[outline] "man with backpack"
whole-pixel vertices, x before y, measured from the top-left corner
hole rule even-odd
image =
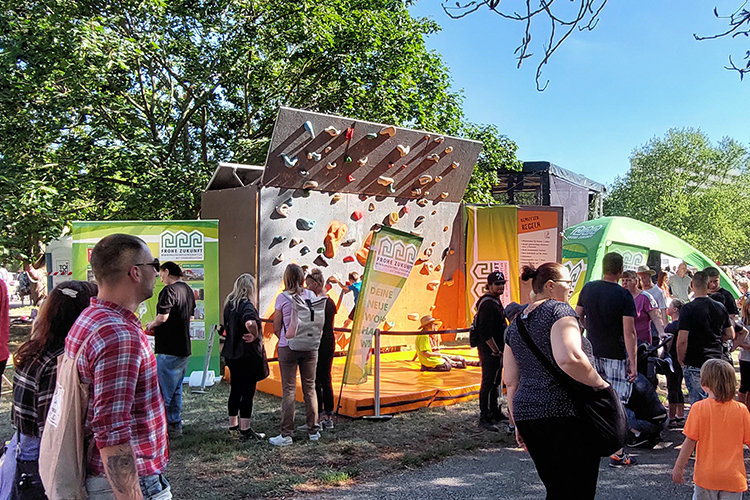
[[[471,345],[477,347],[482,371],[479,399],[480,413],[479,425],[483,428],[498,433],[497,423],[508,419],[498,405],[499,389],[502,379],[502,369],[504,338],[505,329],[507,325],[503,307],[500,298],[505,289],[506,280],[502,272],[494,271],[488,275],[487,281],[486,292],[477,302],[477,312],[471,329],[470,338]]]
[[[163,476],[168,460],[168,445],[165,409],[159,389],[156,360],[140,323],[134,312],[142,302],[152,296],[159,265],[144,241],[132,235],[114,234],[101,239],[92,250],[90,263],[99,288],[98,295],[78,318],[66,339],[64,358],[76,360],[77,373],[73,370],[73,383],[88,386],[88,402],[82,426],[84,450],[85,490],[89,499],[134,499],[159,500],[172,499],[170,487]],[[71,425],[63,410],[72,391],[65,387],[66,381],[58,379],[58,388],[50,408],[45,435],[50,428],[60,431]],[[65,450],[46,447],[45,440],[54,437],[44,436],[42,442],[41,464],[44,453],[65,456]],[[48,492],[55,489],[55,481],[67,479],[58,476],[52,481],[43,482],[50,498],[61,498]],[[76,468],[74,464],[63,464],[69,469]]]

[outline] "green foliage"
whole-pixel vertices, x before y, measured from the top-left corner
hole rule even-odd
[[[463,197],[463,201],[467,203],[486,204],[497,203],[491,193],[492,187],[498,184],[497,169],[504,169],[521,171],[522,163],[516,157],[517,145],[511,140],[500,133],[494,125],[486,125],[466,124],[463,135],[467,138],[483,142],[483,147],[476,164],[469,184]]]
[[[437,54],[426,49],[423,38],[440,29],[433,20],[410,17],[406,0],[339,0],[294,2],[287,0],[189,0],[104,3],[97,2],[6,0],[0,10],[0,179],[3,209],[0,213],[0,247],[20,249],[20,258],[32,258],[39,253],[39,243],[57,235],[73,219],[193,219],[199,212],[200,193],[219,160],[263,165],[278,106],[288,106],[450,134],[464,133],[461,95],[451,90],[450,75]],[[495,148],[513,144],[494,133],[477,127],[476,136],[497,137]]]
[[[631,217],[663,229],[685,240],[713,259],[728,264],[750,262],[750,155],[744,147],[732,139],[726,137],[715,146],[701,130],[687,129],[670,129],[663,138],[655,138],[632,153],[630,170],[623,176],[616,179],[610,189],[604,205],[605,214]]]

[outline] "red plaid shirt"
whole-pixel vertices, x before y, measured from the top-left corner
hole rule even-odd
[[[127,443],[131,443],[137,459],[138,476],[161,474],[166,468],[169,453],[164,404],[159,388],[156,362],[138,318],[130,311],[110,302],[92,298],[91,304],[78,318],[66,339],[65,354],[73,358],[87,335],[93,334],[78,361],[78,372],[82,383],[90,385],[90,397],[85,423],[86,448],[89,458],[87,469],[88,475],[101,476],[106,474],[98,449]]]

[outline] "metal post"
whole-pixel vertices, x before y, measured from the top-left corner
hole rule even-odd
[[[376,328],[374,336],[375,349],[374,350],[374,410],[374,416],[365,416],[364,419],[375,420],[388,420],[392,418],[392,415],[381,415],[380,386],[381,373],[380,344],[380,330]]]
[[[203,373],[202,375],[201,386],[199,390],[193,390],[192,393],[197,394],[201,394],[205,393],[205,389],[207,376],[215,335],[218,329],[218,325],[213,325],[210,331],[208,341]]]

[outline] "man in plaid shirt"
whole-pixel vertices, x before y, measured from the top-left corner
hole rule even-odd
[[[159,265],[142,239],[129,235],[115,234],[103,238],[92,250],[90,263],[99,288],[98,295],[76,321],[66,340],[65,353],[72,358],[87,337],[92,336],[78,360],[78,372],[82,383],[90,384],[90,397],[85,423],[86,447],[88,454],[86,487],[90,500],[115,499],[142,499],[160,500],[172,498],[169,485],[162,476],[168,462],[168,447],[165,411],[158,385],[156,362],[140,323],[134,312],[142,302],[152,296]]]

